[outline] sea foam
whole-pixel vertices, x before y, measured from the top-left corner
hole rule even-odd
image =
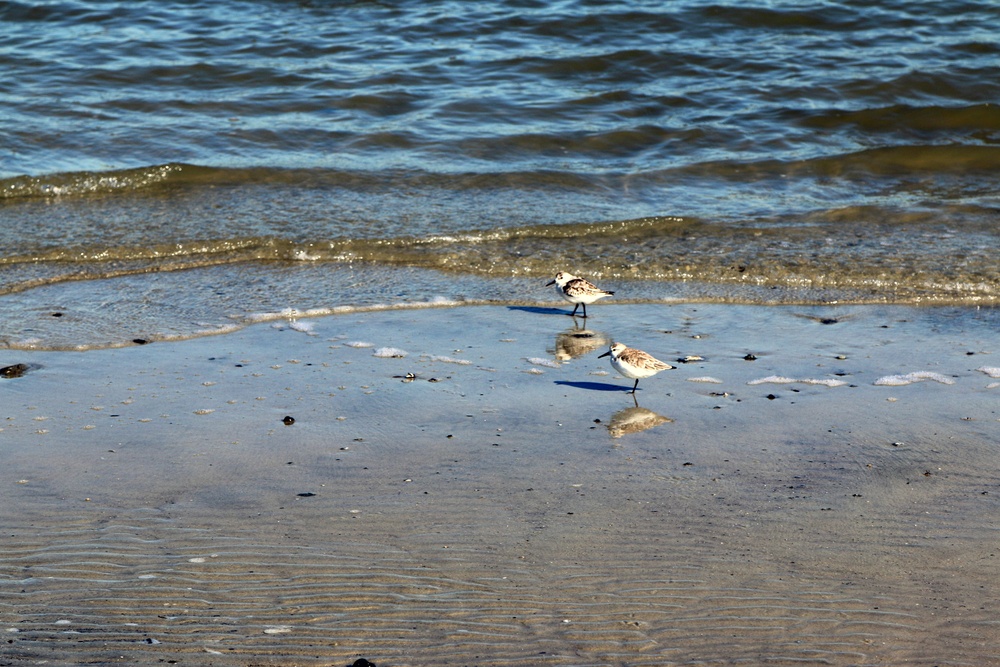
[[[544,358],[533,357],[525,359],[529,362],[534,365],[552,368],[560,368],[560,363]]]
[[[808,378],[798,379],[781,376],[769,376],[749,381],[746,383],[751,386],[763,384],[790,384],[795,383],[833,387],[842,386],[848,383],[844,381],[835,379],[820,379]]]
[[[435,355],[421,355],[430,361],[456,364],[461,365],[471,365],[471,361],[463,359],[458,359],[445,356]]]
[[[948,377],[938,373],[929,371],[919,371],[901,375],[896,375],[884,376],[875,380],[874,384],[878,386],[903,386],[927,380],[932,380],[943,384],[950,385],[954,384],[954,380]]]
[[[384,358],[402,358],[406,357],[408,353],[406,351],[392,347],[381,347],[373,351],[373,357]]]

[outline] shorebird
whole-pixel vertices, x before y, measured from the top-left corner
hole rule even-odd
[[[612,342],[608,351],[597,358],[602,358],[610,355],[610,362],[614,369],[627,378],[635,379],[635,383],[630,393],[635,394],[639,379],[651,377],[660,371],[675,368],[669,364],[656,359],[644,351],[628,347],[624,344],[619,342]]]
[[[614,292],[603,290],[586,280],[566,272],[559,272],[546,286],[556,285],[556,290],[562,298],[571,303],[576,304],[570,316],[575,316],[579,306],[583,304],[583,313],[582,317],[587,318],[586,305],[604,297],[611,296]]]

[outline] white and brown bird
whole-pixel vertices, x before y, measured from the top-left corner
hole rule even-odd
[[[644,351],[628,347],[624,344],[619,342],[612,342],[609,351],[597,357],[602,358],[610,355],[610,363],[614,369],[627,378],[635,379],[635,383],[630,393],[635,394],[639,379],[650,377],[663,370],[673,369],[674,367],[653,357]]]
[[[601,289],[585,279],[575,276],[567,272],[559,272],[546,286],[556,285],[556,290],[562,298],[571,303],[576,304],[570,316],[575,316],[579,306],[583,305],[583,317],[587,318],[586,305],[605,297],[613,295],[614,292]]]

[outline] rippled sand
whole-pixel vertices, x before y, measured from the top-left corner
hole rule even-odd
[[[947,664],[986,664],[1000,659],[995,583],[1000,575],[996,544],[1000,388],[987,370],[1000,366],[1000,313],[973,309],[737,307],[708,305],[608,306],[594,306],[584,329],[556,309],[477,307],[358,314],[252,327],[226,336],[82,353],[0,352],[0,365],[32,364],[21,379],[0,379],[0,530],[0,629],[3,664],[24,664],[347,665],[362,656],[379,665]],[[636,402],[591,341],[618,339],[667,360],[703,357],[642,381]],[[898,376],[932,381],[877,383]]]

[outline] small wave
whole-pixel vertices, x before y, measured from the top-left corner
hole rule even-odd
[[[254,186],[303,188],[321,190],[336,188],[362,192],[383,192],[387,182],[403,187],[418,189],[430,189],[454,192],[489,190],[591,190],[595,184],[593,176],[567,171],[526,171],[446,173],[408,169],[365,171],[359,170],[290,168],[271,166],[245,167],[218,167],[184,163],[167,163],[103,171],[61,172],[37,175],[25,175],[0,179],[0,201],[24,198],[64,198],[106,195],[176,193],[197,188]]]
[[[790,179],[843,179],[850,181],[858,178],[911,176],[917,174],[963,175],[967,177],[973,174],[987,175],[1000,172],[1000,147],[970,143],[940,144],[904,144],[829,155],[816,155],[800,159],[766,159],[750,162],[742,162],[730,160],[701,162],[661,171],[648,171],[635,179],[635,183],[651,185],[672,179],[685,178],[709,179],[738,184],[751,184],[766,180],[785,183]]]
[[[807,164],[822,176],[837,176],[860,172],[882,175],[910,175],[916,173],[949,173],[968,174],[972,172],[997,173],[1000,169],[1000,147],[969,144],[949,145],[904,145],[872,149],[831,158],[818,159]]]
[[[98,195],[148,190],[170,184],[178,184],[205,176],[218,171],[190,165],[172,163],[131,169],[102,172],[73,172],[50,174],[39,176],[23,176],[0,180],[0,200],[33,197],[66,197],[86,195]]]
[[[1000,106],[993,104],[978,104],[966,106],[948,107],[938,105],[924,106],[898,105],[857,110],[834,108],[812,116],[802,122],[807,128],[834,129],[845,126],[856,127],[869,132],[896,133],[904,129],[921,132],[935,132],[961,130],[980,132],[1000,130]]]
[[[305,318],[318,317],[333,314],[335,309],[325,308],[306,309],[284,308],[276,312],[261,312],[251,313],[241,316],[232,316],[232,319],[239,320],[249,324],[268,322],[279,320],[289,320],[293,323],[299,318]]]

